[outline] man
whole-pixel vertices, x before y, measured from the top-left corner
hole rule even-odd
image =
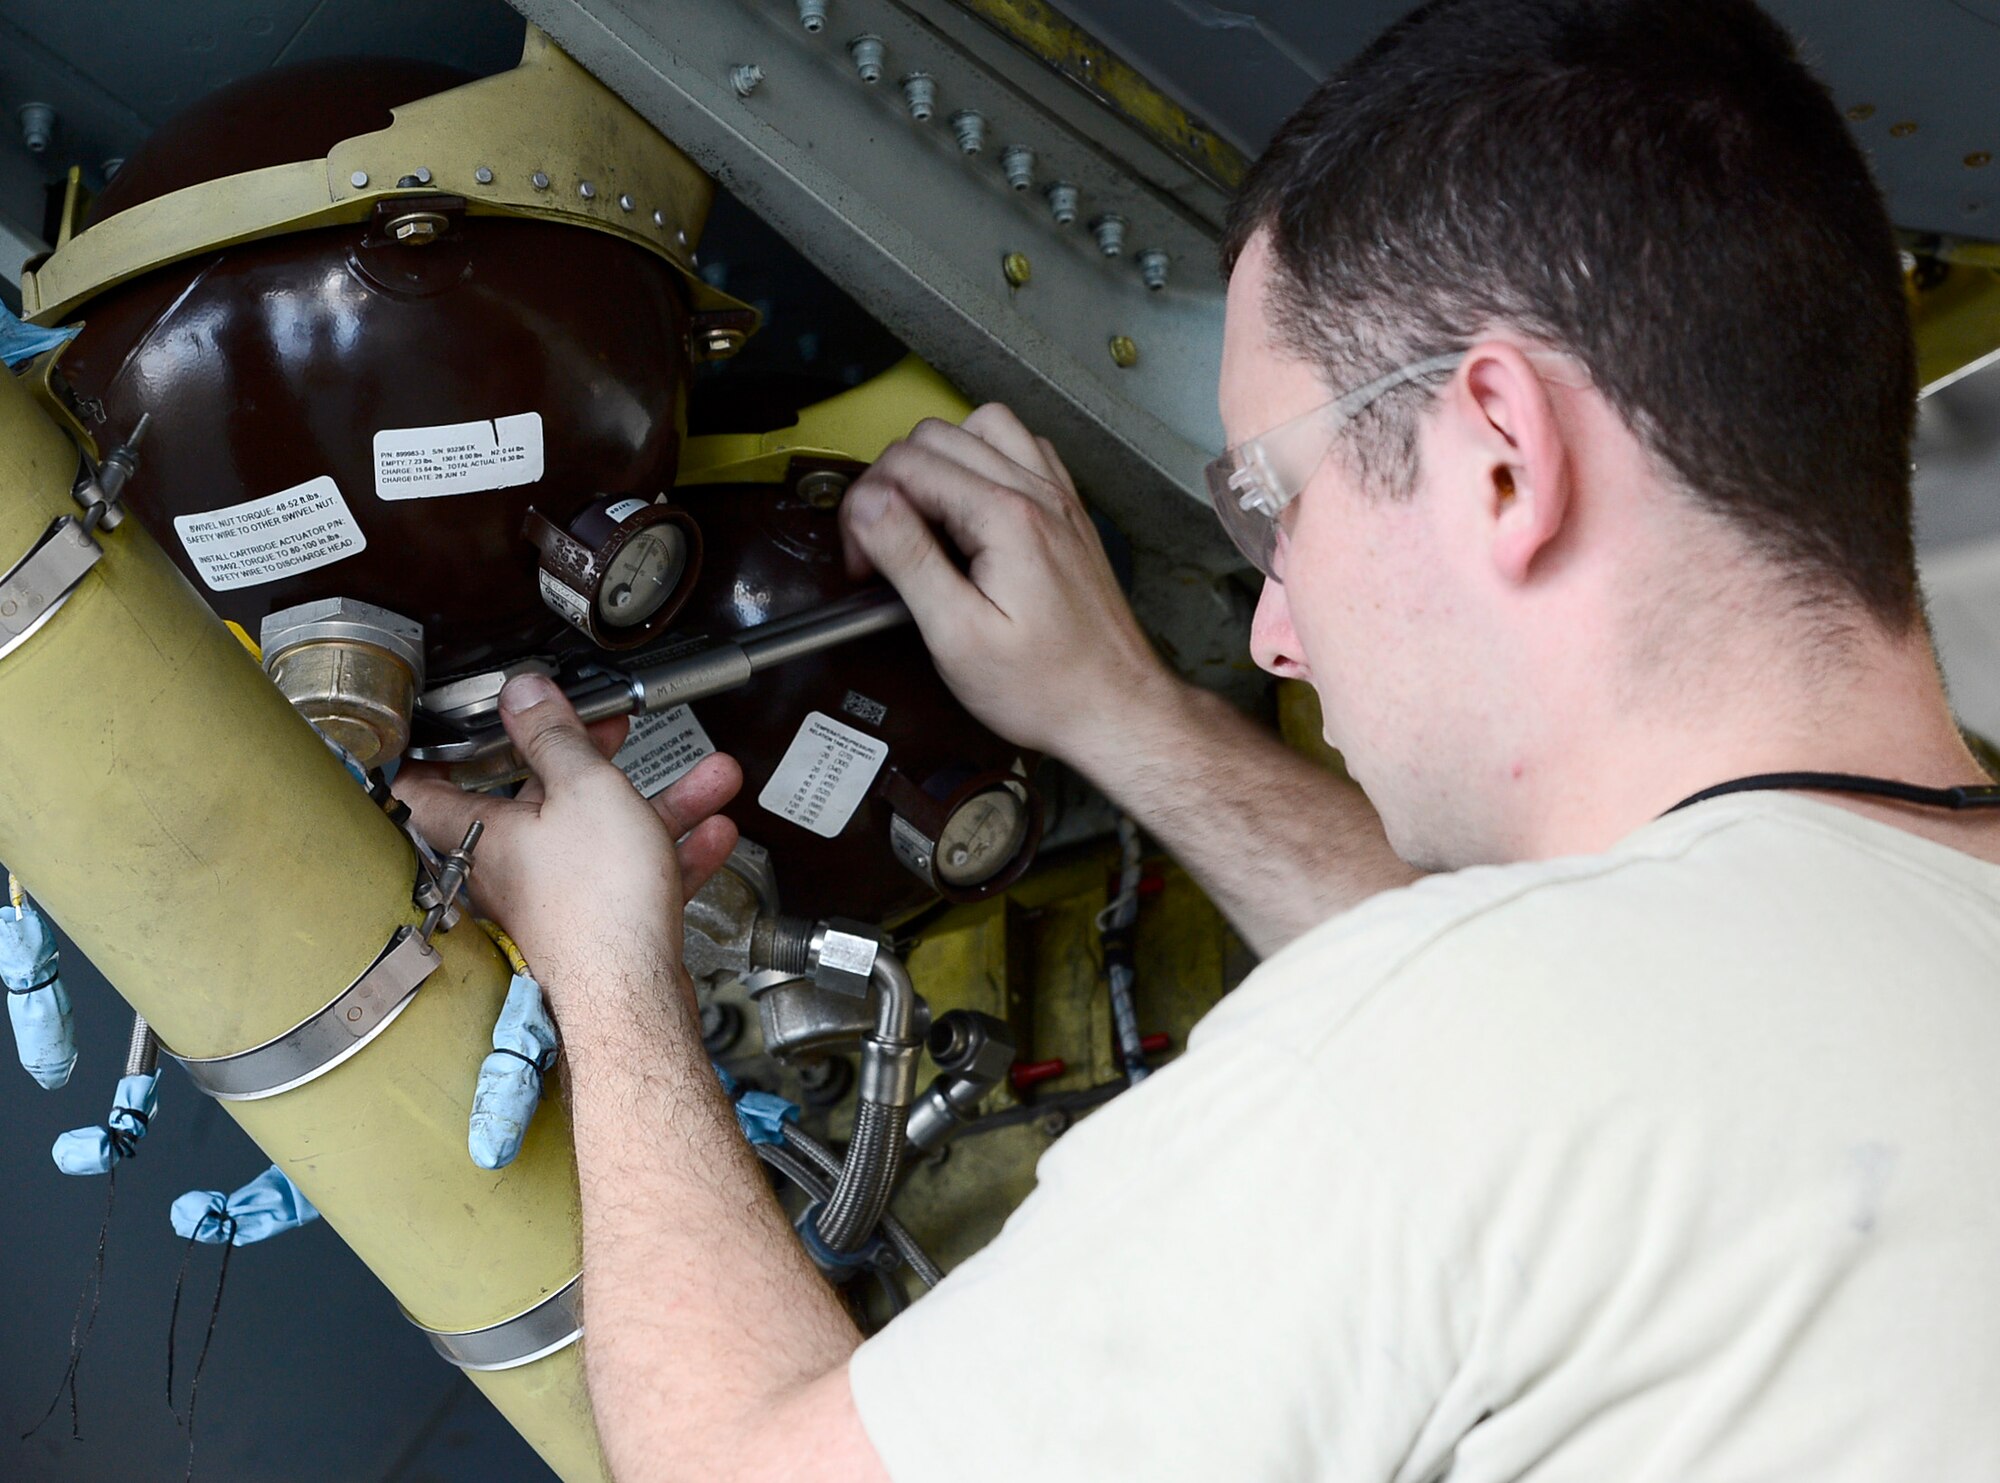
[[[900,587],[953,688],[994,728],[1082,768],[1189,863],[1267,961],[1199,1030],[1183,1059],[1087,1120],[1042,1160],[1039,1188],[996,1241],[865,1346],[800,1251],[743,1145],[702,1053],[670,908],[728,847],[732,764],[711,759],[665,796],[663,829],[545,687],[516,681],[502,701],[540,785],[512,806],[411,788],[434,837],[488,817],[479,888],[542,975],[565,1034],[584,1199],[589,1374],[607,1454],[620,1478],[1993,1479],[2000,1468],[2000,844],[1994,814],[1953,810],[1980,775],[1954,729],[1922,621],[1908,517],[1913,361],[1893,243],[1880,201],[1832,103],[1749,0],[1438,0],[1393,30],[1308,102],[1252,173],[1231,233],[1218,512],[1267,576],[1252,645],[1264,668],[1308,680],[1374,812],[1158,664],[1124,606],[1060,461],[1002,408],[920,428],[852,488],[844,512],[852,560]],[[1801,771],[1863,778],[1777,779],[1675,809],[1717,783]]]

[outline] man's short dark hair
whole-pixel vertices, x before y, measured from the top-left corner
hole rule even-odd
[[[1255,165],[1234,207],[1225,249],[1225,271],[1257,230],[1269,229],[1276,262],[1266,310],[1285,343],[1341,391],[1398,364],[1463,347],[1485,328],[1507,326],[1580,358],[1603,393],[1670,473],[1803,583],[1810,601],[1860,604],[1897,632],[1918,619],[1909,481],[1916,363],[1896,244],[1881,196],[1835,105],[1777,23],[1746,0],[1433,0],[1395,26],[1307,100]],[[1395,492],[1414,481],[1417,398],[1407,391],[1385,399],[1345,445],[1365,482]]]

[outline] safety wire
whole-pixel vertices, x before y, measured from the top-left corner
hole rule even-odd
[[[1096,919],[1104,951],[1111,1007],[1125,1075],[1134,1086],[1148,1075],[1133,996],[1134,979],[1133,928],[1137,918],[1141,867],[1141,850],[1138,826],[1131,817],[1120,814],[1117,831],[1121,849],[1120,871],[1116,893]]]
[[[195,1418],[199,1384],[215,1332],[237,1226],[237,1218],[219,1203],[211,1209],[203,1219],[214,1219],[221,1239],[222,1251],[209,1317],[190,1381],[187,1410],[184,1418],[174,1399],[175,1343],[179,1307],[189,1264],[200,1236],[202,1222],[198,1221],[189,1238],[176,1278],[167,1334],[166,1392],[170,1410],[187,1433],[188,1451],[183,1483],[192,1479],[195,1459]]]

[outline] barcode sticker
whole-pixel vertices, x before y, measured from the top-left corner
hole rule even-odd
[[[825,838],[834,838],[844,829],[864,799],[889,750],[887,744],[817,711],[809,713],[758,799],[760,806]]]

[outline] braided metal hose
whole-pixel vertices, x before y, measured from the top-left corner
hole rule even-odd
[[[896,1184],[905,1145],[908,1109],[865,1099],[858,1104],[856,1119],[843,1168],[829,1199],[817,1217],[816,1226],[820,1237],[834,1252],[851,1252],[864,1243],[879,1222]]]

